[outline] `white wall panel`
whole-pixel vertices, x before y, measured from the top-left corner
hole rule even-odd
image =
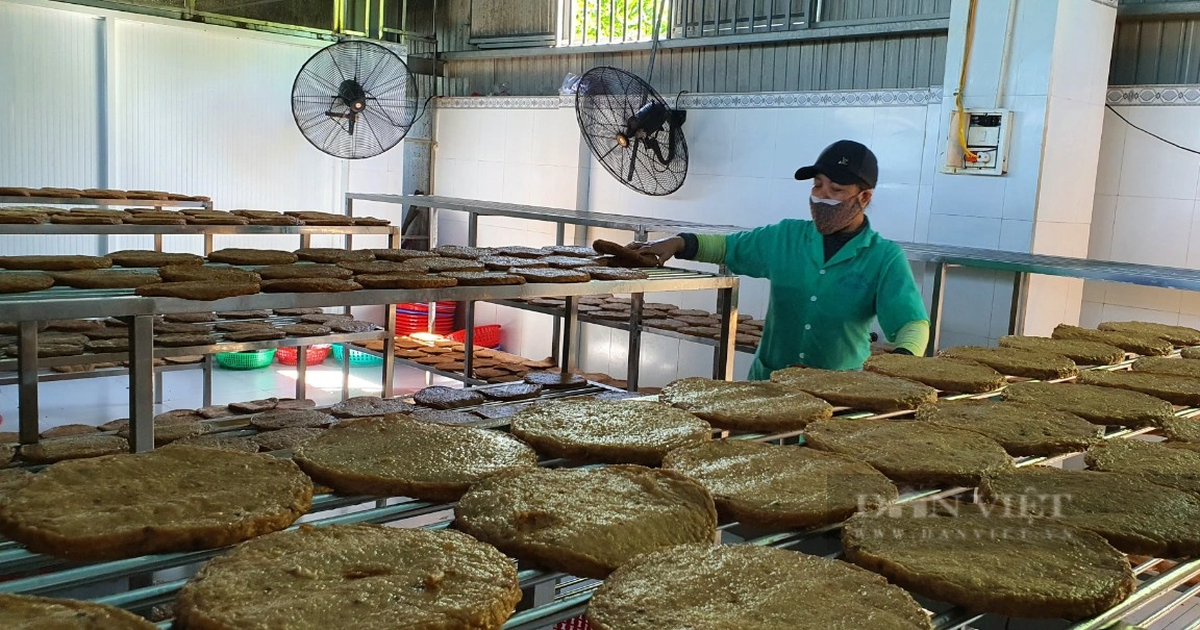
[[[341,179],[339,161],[313,148],[298,132],[289,106],[293,77],[319,44],[265,37],[235,30],[119,20],[115,30],[115,117],[114,148],[117,158],[114,187],[163,189],[211,195],[219,208],[248,208],[333,210],[341,207],[337,200]]]
[[[0,161],[0,185],[32,187],[36,186],[93,187],[101,183],[100,75],[102,22],[94,17],[78,13],[0,2]],[[24,237],[0,236],[0,254],[95,254],[99,248],[99,239],[89,236],[31,239]]]

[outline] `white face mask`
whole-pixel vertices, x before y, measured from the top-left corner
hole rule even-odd
[[[813,204],[821,204],[831,206],[836,206],[843,202],[833,199],[828,199],[820,198],[810,194],[810,202]]]

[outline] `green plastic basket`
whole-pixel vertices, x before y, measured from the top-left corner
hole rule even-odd
[[[351,365],[370,366],[376,366],[381,365],[385,362],[381,357],[351,349],[349,352],[349,361]],[[344,349],[342,345],[338,344],[334,344],[332,348],[334,357],[337,362],[342,362],[344,359]]]
[[[268,349],[237,352],[217,353],[215,357],[218,364],[223,368],[238,370],[250,370],[268,367],[273,361],[276,352],[274,348]]]

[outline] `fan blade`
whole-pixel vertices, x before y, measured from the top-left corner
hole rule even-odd
[[[640,138],[635,138],[632,149],[628,172],[627,181],[632,181],[637,160],[638,150],[641,140]]]

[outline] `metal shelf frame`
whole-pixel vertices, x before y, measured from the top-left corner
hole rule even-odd
[[[929,354],[935,353],[939,347],[947,275],[950,269],[962,267],[1009,272],[1013,274],[1012,292],[1013,296],[1009,316],[1009,334],[1020,334],[1024,328],[1023,316],[1027,299],[1029,276],[1044,275],[1200,292],[1200,271],[1189,269],[953,246],[905,242],[897,242],[910,261],[933,265],[933,283],[930,309],[931,335]],[[564,224],[632,231],[638,241],[654,233],[675,233],[683,231],[699,233],[726,233],[752,229],[734,225],[714,225],[664,219],[433,196],[405,195],[383,195],[351,193],[346,196],[347,210],[351,209],[354,200],[393,203],[431,208],[431,229],[436,230],[435,216],[438,209],[469,213],[469,236],[473,239],[478,232],[478,216],[500,216],[558,223],[557,244],[563,244]]]
[[[642,217],[436,196],[346,193],[346,214],[353,217],[354,201],[400,204],[405,215],[410,206],[429,207],[430,249],[437,246],[438,213],[445,210],[468,214],[468,246],[478,245],[479,219],[482,215],[554,223],[556,227],[555,244],[566,245],[566,225],[574,226],[572,244],[581,245],[586,241],[586,229],[590,227],[632,231],[634,240],[645,240],[652,234],[684,231],[718,233],[742,229],[735,226],[710,225],[649,217]],[[721,320],[721,334],[715,345],[712,374],[714,379],[732,379],[734,369],[738,298],[737,284],[728,287],[717,287],[717,313]],[[605,322],[611,327],[622,328],[628,332],[626,380],[631,391],[637,391],[639,381],[642,332],[642,310],[644,291],[613,291],[631,294],[630,318],[623,326]],[[561,313],[547,313],[554,317],[552,332],[553,347],[565,349],[563,354],[553,356],[567,369],[574,368],[566,349],[580,345],[579,316],[576,301],[568,298]],[[475,322],[475,304],[468,300],[465,310],[466,347],[473,347]],[[647,269],[652,278],[692,273],[675,269]],[[465,373],[472,374],[472,362],[469,354],[465,362]],[[713,345],[699,338],[680,336],[684,340]],[[435,310],[430,308],[430,319],[432,323]],[[728,275],[721,268],[720,275]],[[660,289],[666,291],[687,289]]]
[[[575,297],[600,294],[690,290],[735,290],[738,282],[735,276],[685,272],[655,279],[558,284],[535,284],[500,286],[464,286],[448,288],[411,290],[365,290],[343,293],[263,293],[208,302],[136,296],[132,289],[106,290],[51,289],[38,292],[0,296],[0,310],[7,320],[19,322],[17,367],[20,405],[20,442],[33,444],[38,438],[38,378],[43,359],[37,359],[37,321],[111,316],[124,320],[129,328],[131,446],[136,452],[153,448],[153,406],[156,392],[153,361],[156,354],[199,354],[193,349],[156,349],[153,345],[153,323],[156,315],[202,311],[229,311],[299,307],[339,307],[386,305],[386,331],[345,336],[344,341],[384,337],[383,395],[391,396],[394,371],[395,304],[401,302],[474,301],[542,297],[565,297],[572,304]],[[288,339],[221,346],[230,349],[249,349],[293,344],[299,346],[302,342]],[[561,352],[563,370],[569,370],[574,349],[567,334],[563,339]],[[322,343],[337,343],[341,336],[320,338]],[[733,339],[732,330],[726,330],[730,343]],[[94,355],[98,361],[109,355]],[[344,380],[349,369],[343,366]]]
[[[170,601],[187,580],[176,577],[159,584],[143,578],[158,570],[198,565],[223,552],[218,550],[152,555],[122,560],[77,565],[45,555],[30,553],[12,541],[0,540],[0,574],[18,578],[0,582],[0,592],[69,597],[72,589],[129,578],[129,588],[101,595],[88,595],[95,601],[138,611]],[[1133,567],[1140,584],[1128,599],[1091,619],[1070,624],[1071,630],[1097,629],[1145,611],[1160,618],[1200,593],[1200,587],[1189,587],[1185,584],[1200,573],[1200,559],[1173,561],[1155,558]],[[391,523],[399,526],[441,529],[451,526],[451,505],[392,497],[318,495],[303,522],[313,526],[356,523]],[[520,586],[527,596],[524,605],[503,626],[508,630],[545,628],[583,612],[599,581],[574,579],[556,572],[519,567]],[[840,545],[834,545],[842,522],[811,529],[765,533],[727,522],[719,527],[726,542],[794,549],[833,558],[841,557]],[[959,607],[937,607],[931,621],[938,630],[958,629],[977,620],[993,616],[969,612]],[[950,498],[972,492],[969,487],[919,489],[905,493],[898,499],[900,504]],[[797,444],[793,431],[773,434],[734,434],[731,438],[776,443]],[[1080,455],[1074,452],[1048,457],[1015,458],[1018,467],[1059,462]],[[550,394],[554,398],[592,395],[613,389],[593,384],[586,388]],[[1105,439],[1132,439],[1154,429],[1115,429],[1106,433]],[[240,431],[246,418],[219,419],[222,430]],[[877,414],[842,409],[839,417],[892,417],[897,414]],[[508,422],[480,420],[478,425],[502,429]],[[562,460],[540,461],[541,466],[556,467],[572,465]],[[1200,413],[1198,409],[1179,410],[1178,415],[1190,417]],[[362,508],[346,515],[332,510],[351,507]],[[1156,603],[1164,595],[1171,595],[1172,602]],[[999,392],[968,396],[986,398]],[[719,437],[728,434],[717,429]]]

